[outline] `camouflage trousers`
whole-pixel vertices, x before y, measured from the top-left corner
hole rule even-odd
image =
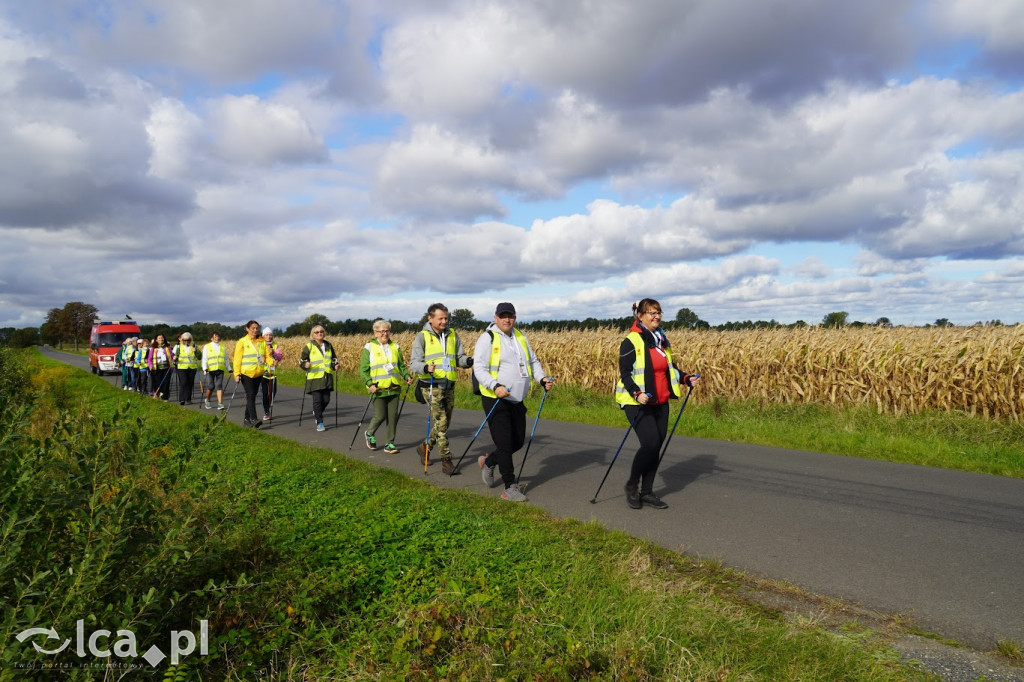
[[[431,427],[428,442],[431,452],[439,455],[442,460],[451,460],[451,453],[447,433],[454,406],[455,398],[454,384],[450,384],[447,388],[443,389],[435,387],[431,391],[424,389],[423,393],[428,402],[431,423]]]

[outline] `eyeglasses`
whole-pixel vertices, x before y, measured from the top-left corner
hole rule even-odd
[[[660,317],[663,315],[662,311],[658,310],[648,310],[643,313],[642,314]]]
[[[318,335],[325,334],[325,331],[321,330],[317,330],[312,333]]]
[[[391,331],[392,330],[377,330],[373,333],[378,334],[386,334],[390,335]]]

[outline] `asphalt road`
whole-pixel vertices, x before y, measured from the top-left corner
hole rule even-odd
[[[637,441],[631,434],[595,504],[589,503],[627,429],[587,426],[541,419],[520,481],[532,503],[557,516],[595,522],[688,554],[719,559],[723,564],[757,576],[787,581],[816,594],[843,598],[878,612],[909,615],[924,629],[987,651],[1000,639],[1024,642],[1024,480],[695,438],[674,437],[663,463],[655,490],[670,506],[669,510],[628,509],[622,488]],[[390,456],[368,450],[360,437],[348,448],[368,398],[343,394],[338,397],[338,428],[334,427],[335,403],[327,409],[327,432],[317,433],[309,412],[299,427],[300,388],[281,387],[274,408],[274,419],[262,432],[330,449],[446,487],[470,489],[497,497],[501,490],[484,487],[475,458],[491,445],[486,427],[470,449],[457,476],[444,476],[435,462],[425,476],[414,449],[426,430],[426,407],[411,401],[402,415],[396,443],[402,452]],[[449,433],[456,459],[464,451],[483,420],[483,411],[456,410]],[[44,349],[44,354],[87,370],[87,358]],[[240,387],[227,419],[240,424],[244,410],[244,393]],[[557,386],[546,400],[559,400]],[[534,415],[529,416],[527,432],[533,427]],[[199,400],[187,409],[203,409]],[[517,472],[523,452],[515,456]]]

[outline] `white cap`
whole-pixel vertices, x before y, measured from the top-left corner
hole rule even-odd
[[[272,334],[273,333],[270,327],[264,327],[262,331],[262,335]]]

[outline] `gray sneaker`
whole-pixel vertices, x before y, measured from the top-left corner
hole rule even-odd
[[[485,463],[487,455],[483,455],[478,458],[478,462],[482,470],[482,480],[490,489],[496,486],[495,476],[495,466],[487,466]]]
[[[501,498],[509,501],[518,502],[523,502],[528,501],[528,499],[516,483],[513,483],[507,487],[501,495]]]

